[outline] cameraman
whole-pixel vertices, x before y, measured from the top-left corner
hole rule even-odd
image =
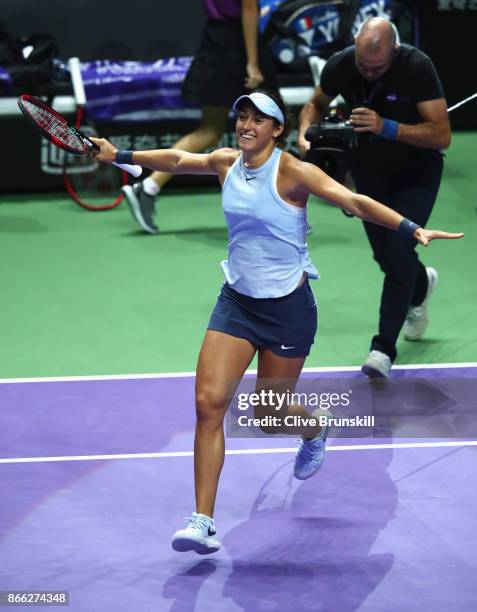
[[[451,136],[446,104],[441,83],[431,60],[419,50],[409,45],[397,43],[395,27],[387,20],[375,17],[365,20],[355,38],[355,44],[333,55],[323,68],[319,85],[301,113],[298,145],[303,155],[311,145],[305,138],[305,133],[310,124],[323,120],[330,103],[340,93],[351,110],[350,120],[358,137],[358,146],[351,152],[350,169],[357,191],[384,203],[406,217],[410,217],[422,226],[426,225],[437,196],[443,168],[443,156],[440,150],[449,147]],[[380,307],[379,332],[372,338],[370,352],[361,370],[371,377],[387,377],[397,354],[396,343],[401,327],[407,340],[417,340],[421,338],[427,325],[427,302],[437,282],[437,272],[421,263],[415,250],[416,242],[402,239],[396,232],[364,222],[364,226],[376,260],[385,274]]]

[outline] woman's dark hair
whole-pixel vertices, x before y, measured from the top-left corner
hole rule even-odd
[[[283,148],[285,146],[287,138],[293,127],[293,117],[289,111],[279,91],[274,89],[258,89],[254,92],[265,94],[276,103],[282,112],[285,120],[284,123],[284,128],[281,134],[276,139],[276,144],[279,148]],[[278,128],[281,124],[274,118],[272,118]]]

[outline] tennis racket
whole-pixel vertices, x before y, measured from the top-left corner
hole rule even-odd
[[[114,209],[120,204],[124,196],[121,190],[122,186],[128,184],[128,172],[109,164],[104,164],[88,156],[71,155],[65,153],[63,181],[67,192],[74,202],[84,209],[91,211],[102,211]],[[87,136],[99,136],[90,124],[81,125],[81,109],[78,109],[75,123],[77,128],[81,127],[81,132]]]
[[[18,100],[18,105],[20,109],[24,114],[42,134],[46,138],[54,145],[74,155],[86,155],[93,151],[99,151],[98,147],[73,125],[68,122],[65,118],[40,100],[30,95],[24,94]],[[114,162],[112,163],[137,178],[142,173],[142,169],[139,165],[120,164]]]
[[[128,173],[110,164],[104,164],[89,156],[81,156],[65,153],[63,179],[67,192],[74,202],[83,208],[92,211],[99,211],[110,210],[118,206],[123,199],[124,195],[121,190],[122,186],[128,184]],[[79,57],[73,57],[68,60],[68,64],[76,107],[74,126],[88,138],[98,135],[93,125],[87,119],[87,105],[86,94],[83,81]]]

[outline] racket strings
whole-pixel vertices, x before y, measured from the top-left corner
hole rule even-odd
[[[49,112],[47,110],[27,101],[23,101],[24,105],[29,114],[39,127],[47,132],[55,139],[61,142],[65,145],[73,149],[83,152],[87,151],[89,148],[85,142],[68,126],[68,124]]]

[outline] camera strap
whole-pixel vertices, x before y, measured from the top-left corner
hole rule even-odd
[[[365,81],[361,80],[360,84],[362,103],[367,106],[371,104],[372,101],[375,97],[383,88],[386,81],[386,78],[376,82],[369,93],[366,92]]]

